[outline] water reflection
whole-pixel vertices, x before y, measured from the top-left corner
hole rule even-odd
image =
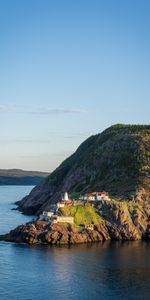
[[[14,245],[13,247],[26,253],[25,255],[29,256],[32,263],[33,264],[37,262],[41,266],[42,264],[42,270],[47,282],[46,290],[47,288],[50,294],[57,296],[58,298],[60,294],[62,299],[69,299],[68,296],[71,299],[114,299],[149,299],[150,287],[150,263],[149,258],[150,248],[150,244],[145,242],[138,241],[136,242],[109,242],[85,245],[77,245],[70,247],[40,246],[26,246]],[[39,274],[38,281],[41,278]],[[38,265],[37,271],[38,273],[39,266]]]

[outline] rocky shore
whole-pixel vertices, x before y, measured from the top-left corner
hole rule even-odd
[[[108,203],[103,204],[100,211],[102,216],[100,224],[95,224],[92,229],[88,229],[83,226],[83,227],[78,228],[74,225],[60,224],[54,224],[44,221],[36,221],[27,223],[23,225],[18,226],[16,229],[12,230],[7,234],[0,236],[0,240],[19,243],[36,244],[56,244],[54,245],[68,244],[89,243],[101,241],[114,240],[138,240],[142,239],[149,240],[150,238],[150,203],[131,204],[133,203],[119,203],[114,201],[114,202],[107,204]]]

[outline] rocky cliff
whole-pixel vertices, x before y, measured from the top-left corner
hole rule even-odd
[[[150,204],[144,201],[139,203],[125,202],[111,201],[113,202],[105,202],[101,203],[101,206],[97,208],[97,213],[100,217],[98,224],[97,221],[99,219],[95,219],[95,224],[93,224],[93,230],[87,229],[83,225],[79,227],[81,228],[76,227],[76,224],[72,225],[62,224],[53,224],[44,221],[40,221],[30,222],[24,225],[19,226],[6,235],[0,236],[0,240],[3,240],[12,242],[32,244],[58,244],[56,245],[66,244],[89,243],[94,242],[110,240],[136,240],[143,239],[150,240]]]
[[[49,204],[57,202],[61,198],[61,193],[65,191],[82,193],[103,190],[108,191],[113,198],[130,199],[137,195],[139,199],[146,200],[150,200],[150,126],[140,125],[123,125],[119,124],[110,127],[101,133],[90,137],[80,145],[76,152],[67,159],[53,172],[45,179],[43,183],[32,190],[30,194],[18,203],[19,209],[25,213],[32,214],[37,214],[43,210],[48,208]]]

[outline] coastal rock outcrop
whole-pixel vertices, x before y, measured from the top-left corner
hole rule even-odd
[[[54,244],[56,245],[69,244],[88,243],[111,240],[130,240],[150,239],[150,203],[144,201],[140,203],[124,202],[113,201],[111,202],[103,202],[99,208],[100,220],[99,224],[94,224],[88,227],[83,225],[79,227],[75,224],[74,225],[58,223],[58,224],[42,221],[37,220],[37,221],[27,223],[27,224],[18,226],[16,229],[10,231],[8,234],[0,236],[0,240],[2,240],[19,243],[36,244]]]
[[[51,224],[50,226],[49,222],[42,221],[38,221],[36,222],[31,222],[24,225],[18,226],[15,230],[9,231],[11,232],[5,235],[1,236],[0,235],[0,240],[2,240],[19,243],[36,244],[70,244],[85,243],[99,241],[103,241],[103,236],[101,233],[102,227],[100,231],[96,228],[93,231],[89,230],[84,230],[79,232],[69,226],[65,226],[61,224]]]

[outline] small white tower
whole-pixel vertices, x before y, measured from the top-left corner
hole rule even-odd
[[[66,191],[63,195],[62,200],[64,201],[68,201],[69,200],[68,193]]]
[[[95,196],[96,200],[99,200],[99,197],[97,192],[96,194],[96,198]]]

